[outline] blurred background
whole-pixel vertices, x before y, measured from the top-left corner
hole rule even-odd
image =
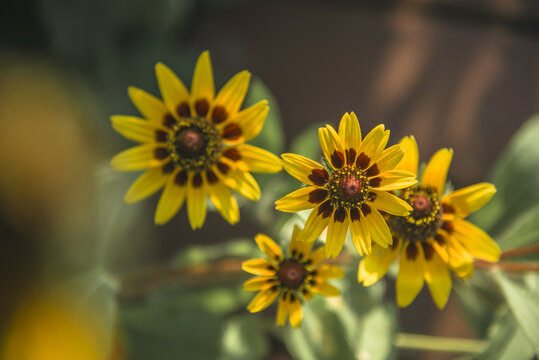
[[[238,263],[216,263],[222,275],[211,277],[212,269],[182,267],[229,253],[240,258],[257,252],[246,245],[260,231],[280,234],[268,224],[284,222],[272,208],[272,202],[287,192],[287,177],[259,177],[263,189],[271,187],[258,205],[245,202],[240,223],[232,228],[216,212],[210,212],[202,230],[191,231],[184,209],[164,227],[152,225],[158,195],[131,206],[121,200],[137,174],[114,172],[108,165],[111,156],[132,145],[111,129],[109,116],[115,114],[139,115],[127,96],[127,86],[134,85],[159,96],[153,65],[162,60],[189,85],[197,56],[205,49],[211,52],[217,89],[236,73],[247,68],[255,77],[250,99],[270,97],[272,112],[259,142],[277,154],[291,150],[318,157],[316,129],[321,123],[337,124],[344,112],[355,111],[365,132],[382,122],[391,132],[392,145],[405,135],[414,134],[420,145],[421,160],[426,161],[439,147],[452,147],[455,153],[449,175],[456,189],[486,179],[493,164],[518,128],[539,109],[539,3],[523,0],[468,1],[430,0],[379,1],[143,0],[120,1],[5,0],[0,3],[0,231],[2,240],[1,267],[0,330],[9,334],[13,321],[48,321],[56,318],[57,296],[77,309],[84,303],[85,322],[56,324],[72,335],[79,324],[91,323],[106,340],[96,342],[98,348],[112,349],[112,359],[168,359],[167,354],[150,356],[132,343],[145,343],[144,330],[162,332],[166,315],[146,306],[148,301],[161,304],[169,289],[180,302],[181,323],[206,321],[209,327],[172,325],[164,342],[187,336],[194,353],[181,359],[242,358],[240,353],[196,352],[207,342],[226,342],[235,323],[224,322],[235,316],[246,317],[243,308],[251,295],[219,288],[209,295],[197,292],[204,285],[234,284],[235,290],[247,276],[226,270]],[[394,313],[399,331],[442,336],[481,338],[486,334],[466,321],[453,293],[445,310],[438,312],[425,288],[412,306]],[[292,359],[290,345],[262,327],[257,345],[244,358]],[[456,356],[404,351],[392,355],[399,359],[452,359]],[[390,279],[380,296],[394,303],[394,282]],[[202,280],[176,283],[175,279],[196,271]],[[198,299],[216,299],[209,309],[196,308]],[[353,278],[358,261],[357,257],[350,268]],[[91,344],[82,332],[78,341]],[[186,298],[186,294],[198,294],[199,298]]]

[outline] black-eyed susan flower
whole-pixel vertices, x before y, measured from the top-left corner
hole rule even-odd
[[[452,285],[450,270],[460,277],[467,277],[472,275],[474,257],[491,262],[497,262],[501,252],[494,240],[481,229],[464,219],[469,214],[476,211],[489,201],[496,191],[495,187],[488,183],[480,183],[443,195],[447,174],[452,158],[452,150],[443,148],[433,155],[427,165],[418,186],[413,186],[402,191],[400,197],[412,206],[413,210],[408,216],[402,217],[391,216],[389,221],[394,241],[392,246],[386,249],[375,246],[371,255],[366,257],[361,261],[358,272],[358,280],[366,286],[373,284],[385,275],[392,263],[399,258],[399,271],[396,284],[397,304],[402,307],[408,306],[418,294],[426,281],[432,297],[438,307],[443,308],[447,302]],[[396,168],[417,173],[419,156],[416,140],[412,137],[405,137],[400,143],[406,150],[405,156]]]
[[[302,316],[301,299],[308,301],[312,298],[314,293],[326,296],[336,296],[340,294],[339,290],[327,282],[328,279],[341,278],[344,274],[342,269],[337,265],[320,264],[325,258],[325,250],[323,245],[311,252],[314,242],[297,242],[297,236],[299,232],[299,227],[295,226],[287,255],[283,255],[281,248],[270,238],[262,234],[258,234],[255,238],[256,244],[270,259],[251,259],[242,263],[242,270],[258,276],[248,280],[244,284],[244,291],[258,291],[258,293],[249,304],[247,308],[250,312],[258,312],[266,308],[279,297],[276,321],[276,325],[285,325],[287,316],[294,327],[301,326]]]
[[[328,228],[326,240],[326,256],[336,257],[341,251],[349,227],[354,246],[360,254],[369,254],[371,250],[371,239],[385,248],[393,243],[389,227],[379,211],[385,212],[399,216],[407,215],[412,208],[408,203],[393,195],[389,191],[408,187],[416,183],[415,173],[394,169],[405,154],[400,144],[385,148],[389,138],[389,132],[382,124],[376,127],[362,139],[359,123],[354,113],[346,113],[341,119],[338,134],[331,125],[319,129],[319,140],[328,165],[327,167],[301,156],[294,154],[282,154],[283,166],[288,173],[308,185],[287,195],[276,202],[276,209],[285,212],[296,212],[301,210],[312,209],[304,228],[298,236],[298,240],[310,242],[318,238],[324,229]]]
[[[213,75],[209,52],[201,53],[196,65],[190,92],[176,75],[161,62],[154,67],[163,101],[138,88],[129,87],[128,95],[145,119],[129,116],[111,116],[112,124],[115,130],[127,138],[142,144],[116,155],[111,162],[115,169],[125,171],[147,170],[134,182],[125,195],[125,201],[131,203],[144,199],[164,187],[155,214],[155,224],[164,224],[178,212],[186,200],[189,220],[193,229],[202,227],[206,216],[206,199],[208,195],[215,207],[229,223],[234,224],[240,219],[238,205],[230,190],[231,189],[251,200],[257,200],[260,196],[259,186],[249,172],[275,172],[282,169],[278,158],[267,151],[244,143],[253,138],[260,132],[269,109],[265,100],[240,111],[249,85],[250,72],[242,71],[229,80],[215,96]]]

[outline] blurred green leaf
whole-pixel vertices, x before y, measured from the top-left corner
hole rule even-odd
[[[311,125],[302,131],[292,142],[290,148],[290,152],[304,156],[315,161],[318,161],[321,155],[321,149],[318,137],[318,128],[325,126],[321,123],[316,123]]]
[[[495,314],[495,304],[489,299],[485,293],[468,281],[456,281],[454,287],[455,292],[459,301],[460,308],[463,313],[474,329],[479,336],[484,337],[486,334]]]
[[[245,102],[244,108],[250,106],[262,100],[268,100],[270,109],[262,130],[259,135],[249,142],[253,145],[257,146],[272,152],[277,155],[281,154],[284,148],[284,132],[282,126],[281,117],[277,101],[267,87],[260,79],[253,77],[251,83]]]
[[[492,235],[497,235],[510,224],[521,217],[524,212],[533,207],[539,202],[539,166],[539,141],[539,116],[535,116],[525,123],[512,138],[508,146],[504,151],[494,166],[490,180],[497,188],[497,193],[490,202],[473,216],[473,221]]]
[[[219,244],[204,246],[192,246],[186,249],[182,249],[173,260],[173,264],[182,267],[191,266],[208,262],[227,257],[232,257],[247,258],[252,257],[257,254],[259,250],[253,239],[238,239]]]
[[[121,322],[127,337],[130,359],[137,360],[157,359],[162,360],[176,360],[180,358],[195,360],[217,359],[220,353],[221,329],[222,318],[199,305],[171,300],[162,300],[139,306],[124,307],[121,316]]]
[[[495,278],[501,289],[514,316],[528,340],[535,350],[535,352],[539,354],[539,304],[536,297],[533,296],[531,292],[526,290],[523,286],[509,279],[499,270],[493,270],[494,278]]]
[[[390,359],[393,352],[393,341],[396,335],[396,311],[394,307],[380,305],[370,310],[361,321],[361,332],[356,352],[359,358],[378,360]]]
[[[525,212],[510,225],[499,237],[498,244],[502,250],[509,250],[523,247],[537,243],[539,236],[539,205],[537,205]]]
[[[260,317],[249,315],[244,316],[237,316],[230,319],[226,324],[224,330],[222,344],[222,352],[220,360],[254,360],[259,359],[267,355],[269,351],[269,345],[268,340],[264,333],[264,329]]]

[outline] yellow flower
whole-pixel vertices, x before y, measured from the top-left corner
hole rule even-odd
[[[358,281],[367,286],[372,285],[386,274],[392,262],[400,256],[399,269],[396,286],[397,302],[400,307],[408,306],[412,302],[423,287],[424,279],[427,283],[433,300],[440,309],[444,307],[448,299],[452,284],[450,269],[459,277],[467,277],[472,275],[474,257],[491,262],[498,261],[501,251],[492,238],[481,229],[464,219],[469,214],[476,211],[489,201],[496,191],[495,187],[488,183],[481,183],[457,190],[443,196],[443,191],[452,156],[452,150],[443,148],[436,152],[431,158],[426,167],[419,185],[403,190],[400,196],[414,208],[411,214],[405,217],[391,216],[389,221],[394,239],[393,245],[386,250],[375,246],[372,254],[361,261],[358,272]],[[396,168],[417,173],[419,155],[415,137],[404,137],[400,143],[406,150],[406,155]]]
[[[326,159],[329,164],[327,169],[318,163],[295,154],[283,154],[283,167],[289,174],[308,185],[287,195],[276,202],[276,209],[285,212],[296,212],[301,210],[312,209],[304,228],[297,238],[301,241],[314,241],[328,227],[326,242],[326,257],[336,257],[341,251],[349,226],[353,242],[359,254],[369,254],[371,250],[371,239],[385,248],[392,243],[391,233],[380,211],[400,216],[407,215],[412,208],[409,204],[388,192],[416,184],[416,176],[411,172],[393,169],[401,160],[405,153],[399,144],[385,149],[390,133],[381,125],[376,127],[362,140],[359,123],[354,113],[346,113],[341,119],[338,134],[331,125],[319,129],[319,140]]]
[[[245,291],[259,291],[247,307],[250,312],[258,312],[268,307],[280,295],[277,312],[276,324],[280,326],[285,325],[287,314],[293,327],[300,327],[302,318],[301,298],[308,302],[315,293],[325,296],[336,296],[341,293],[338,289],[326,282],[326,280],[340,278],[344,275],[343,270],[338,266],[320,263],[325,259],[324,245],[311,252],[314,242],[297,242],[297,236],[299,232],[299,227],[295,226],[288,252],[289,257],[284,257],[280,247],[271,238],[259,233],[255,238],[256,243],[270,259],[251,259],[242,263],[242,270],[258,276],[246,281],[243,286]]]
[[[127,138],[142,144],[117,154],[110,162],[115,169],[123,171],[147,170],[132,185],[125,196],[125,201],[131,203],[144,199],[164,187],[156,211],[154,220],[156,224],[165,224],[179,211],[186,199],[189,220],[193,229],[202,227],[206,216],[206,196],[209,196],[215,207],[229,223],[234,224],[240,219],[238,205],[231,193],[230,188],[251,200],[258,200],[260,196],[259,186],[249,172],[275,172],[281,169],[278,157],[267,151],[244,143],[253,138],[260,132],[269,109],[265,100],[240,111],[249,85],[250,72],[242,71],[229,80],[215,97],[213,74],[208,51],[201,54],[196,64],[190,94],[179,78],[164,64],[158,63],[155,68],[157,78],[163,101],[138,88],[130,87],[128,91],[130,98],[145,119],[129,116],[111,116],[113,128]]]

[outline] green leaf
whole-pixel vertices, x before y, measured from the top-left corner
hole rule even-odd
[[[539,205],[537,205],[527,211],[514,221],[499,237],[498,243],[501,249],[505,251],[506,250],[516,249],[537,243],[537,239],[539,239]]]
[[[536,297],[532,295],[532,293],[508,278],[498,269],[493,271],[494,277],[499,285],[515,318],[526,336],[530,345],[532,345],[536,353],[539,353],[539,304]]]
[[[510,224],[521,217],[524,212],[533,207],[539,202],[539,168],[539,141],[539,116],[535,116],[524,124],[513,137],[507,147],[494,166],[490,180],[497,188],[497,193],[490,202],[473,216],[473,221],[492,235],[498,234]]]
[[[200,246],[192,246],[186,249],[180,251],[173,261],[173,264],[182,267],[192,266],[208,262],[227,257],[249,258],[257,254],[259,250],[253,239],[238,239],[214,245]]]
[[[131,359],[136,360],[158,359],[163,360],[175,360],[182,358],[193,360],[204,360],[217,358],[220,353],[221,328],[222,318],[210,312],[199,305],[166,300],[151,303],[141,306],[125,307],[121,315],[122,323],[127,339]]]
[[[454,288],[455,292],[459,301],[460,308],[478,335],[482,337],[485,336],[495,314],[495,303],[489,299],[487,295],[469,281],[456,281]]]
[[[269,104],[270,109],[262,130],[259,135],[249,142],[253,145],[260,147],[278,155],[281,154],[284,148],[284,132],[282,126],[281,117],[277,101],[265,84],[259,78],[253,78],[245,101],[245,108],[262,100],[267,100]]]
[[[220,360],[255,360],[265,357],[269,351],[269,346],[268,339],[265,335],[260,316],[245,315],[247,316],[239,316],[231,318],[226,324],[224,329],[222,345],[222,352]]]
[[[318,161],[321,155],[321,149],[318,137],[318,129],[324,125],[321,123],[317,123],[311,125],[302,131],[292,142],[290,148],[290,152],[304,156],[315,161]]]

